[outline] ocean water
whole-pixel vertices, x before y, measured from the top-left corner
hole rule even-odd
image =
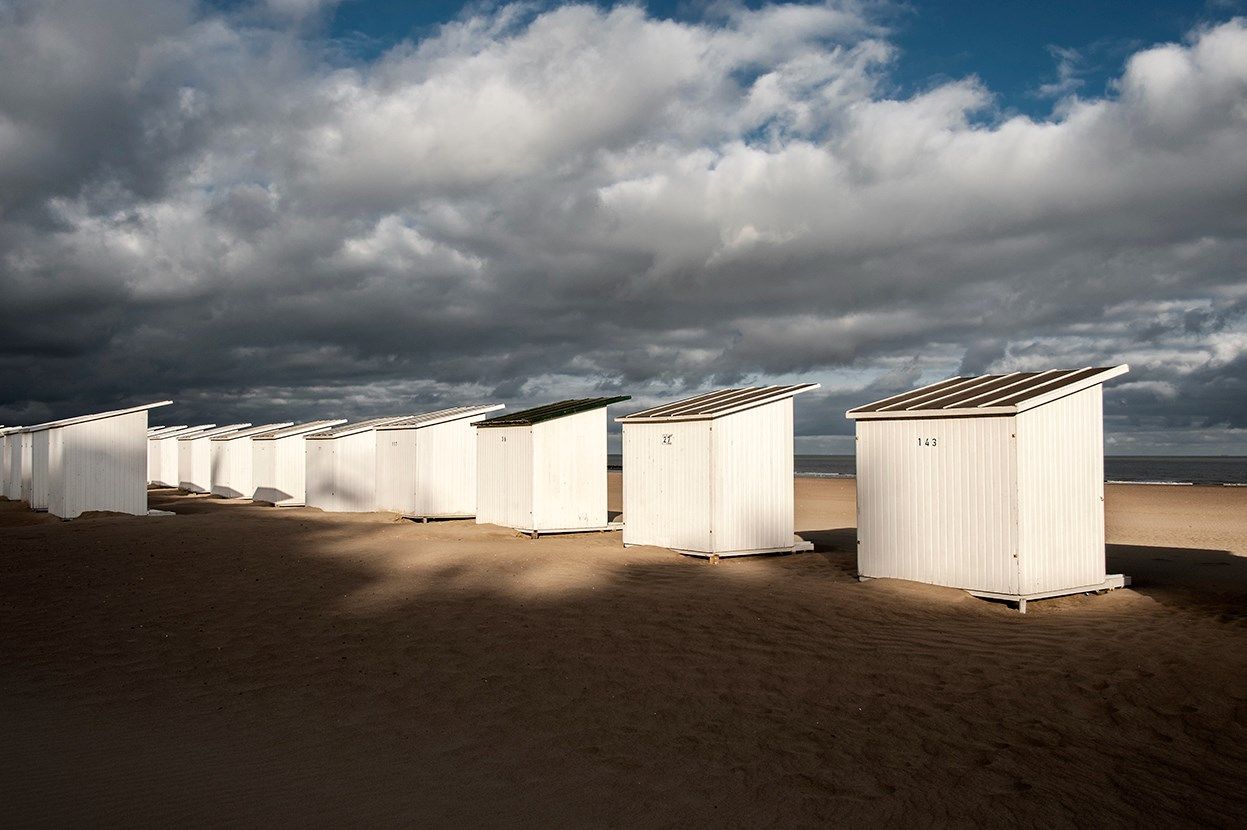
[[[1164,484],[1215,484],[1247,486],[1247,456],[1106,456],[1105,461],[1105,481],[1118,482]],[[836,478],[852,478],[855,474],[855,457],[847,455],[796,455],[794,461],[796,476]],[[622,456],[609,455],[608,466],[612,469],[622,469]]]

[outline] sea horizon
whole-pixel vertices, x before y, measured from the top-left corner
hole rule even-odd
[[[1105,483],[1247,486],[1247,455],[1105,455]],[[824,478],[855,478],[855,457],[851,455],[795,454],[794,459],[795,477]],[[622,470],[622,456],[619,454],[608,454],[608,469]]]

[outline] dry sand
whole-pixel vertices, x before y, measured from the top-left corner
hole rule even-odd
[[[1035,603],[1027,615],[953,591],[887,581],[855,582],[852,481],[800,479],[797,483],[799,528],[818,545],[815,553],[706,563],[654,548],[623,549],[615,533],[527,540],[501,529],[464,522],[412,524],[381,515],[331,515],[153,491],[152,503],[179,514],[169,518],[93,517],[64,523],[0,501],[0,823],[137,825],[282,824],[779,826],[860,823],[1235,824],[1247,802],[1247,488],[1109,487],[1110,567],[1136,577],[1131,590]]]

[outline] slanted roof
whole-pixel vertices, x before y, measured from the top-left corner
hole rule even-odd
[[[272,430],[252,436],[252,440],[274,440],[289,437],[305,435],[311,433],[324,431],[345,423],[347,419],[327,419],[296,424],[291,426]]]
[[[149,410],[163,406],[173,404],[171,400],[166,400],[139,405],[122,409],[91,414],[38,424],[23,428],[24,432],[37,432],[74,425],[91,421],[120,416],[142,411]]]
[[[179,441],[183,441],[196,440],[206,438],[212,438],[240,430],[251,426],[251,423],[241,423],[218,427],[207,430],[177,437]]]
[[[149,439],[154,439],[163,440],[172,438],[176,438],[212,429],[217,425],[214,424],[204,424],[191,426],[177,427],[153,436],[148,436]]]
[[[851,419],[930,418],[1016,414],[1102,383],[1130,371],[1127,364],[1117,366],[957,377],[951,378],[849,410],[845,416]]]
[[[409,415],[399,415],[372,419],[348,424],[326,431],[307,435],[307,440],[329,440],[349,436],[368,431],[372,431],[386,424],[412,417]]]
[[[629,400],[631,395],[565,400],[476,422],[474,426],[484,428],[532,425],[609,406],[616,403]]]
[[[383,430],[413,429],[431,426],[456,420],[461,420],[504,408],[504,404],[487,404],[455,407],[407,417],[387,424],[378,429]]]
[[[624,423],[696,420],[710,420],[779,401],[821,387],[817,382],[792,385],[734,388],[720,390],[665,404],[617,418],[617,422]]]
[[[147,437],[150,438],[157,437],[162,434],[175,431],[187,429],[187,425],[179,425],[175,426],[169,425],[162,425],[164,426],[149,427]]]
[[[253,426],[249,428],[215,436],[210,440],[217,441],[231,441],[250,437],[261,434],[280,428],[291,426],[293,422],[281,422],[257,426]]]

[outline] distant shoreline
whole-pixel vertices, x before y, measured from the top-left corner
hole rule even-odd
[[[1124,484],[1190,486],[1247,486],[1247,456],[1111,456],[1105,456],[1105,480],[1107,484]],[[855,458],[850,455],[807,455],[799,454],[794,457],[794,473],[797,478],[836,479],[855,479]],[[622,456],[612,453],[608,458],[608,469],[622,471]]]

